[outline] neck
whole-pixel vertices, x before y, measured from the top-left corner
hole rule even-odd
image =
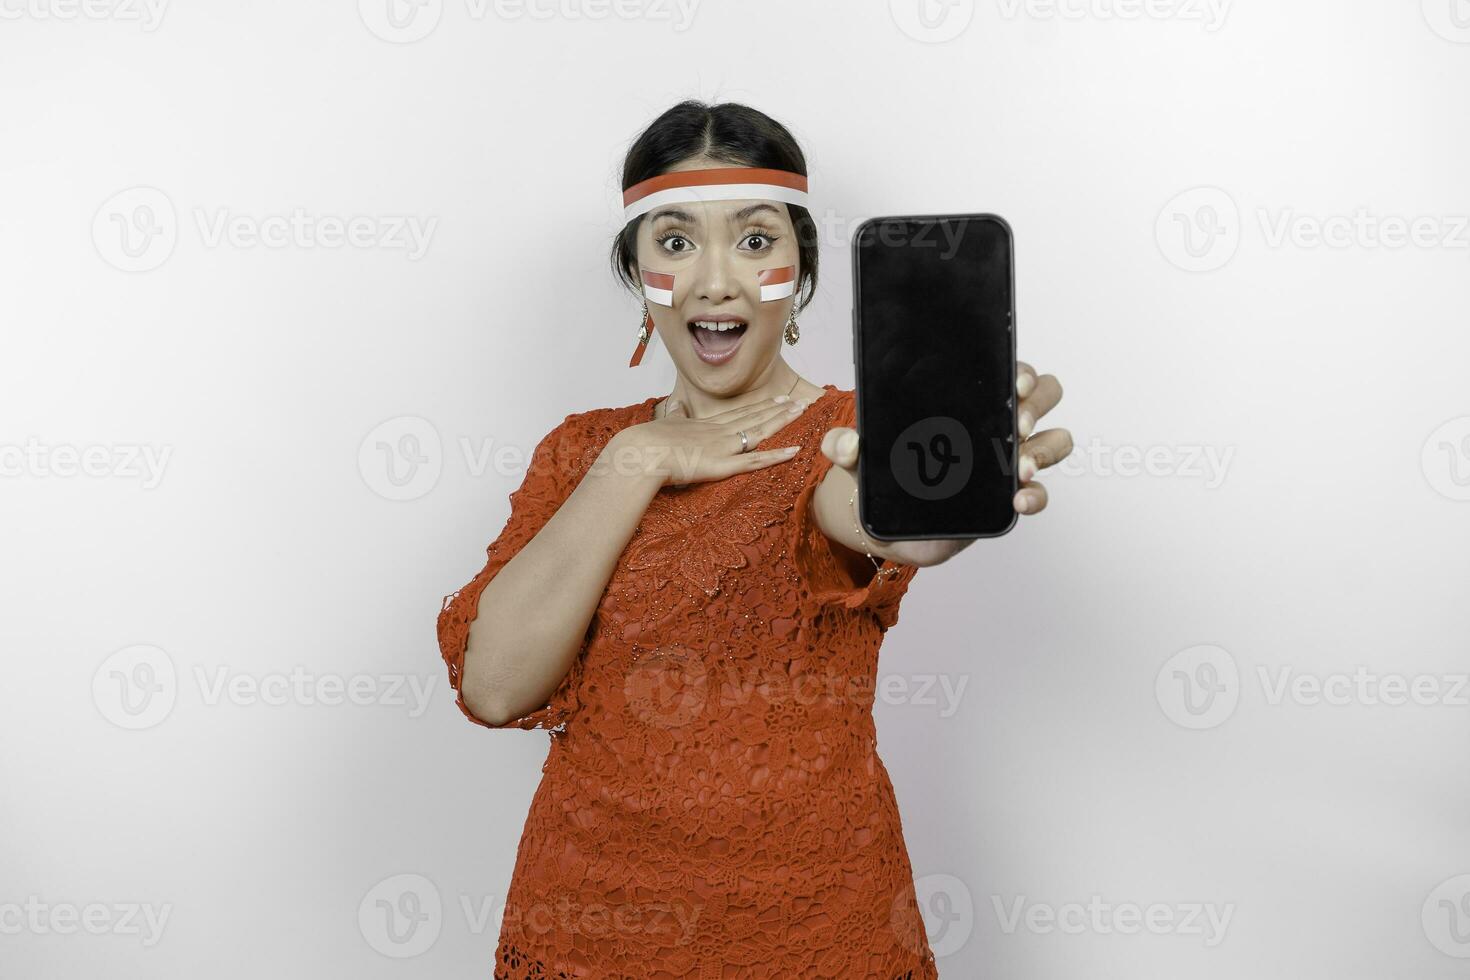
[[[678,399],[684,403],[686,416],[697,419],[733,410],[787,393],[793,398],[800,397],[801,377],[782,361],[770,373],[768,378],[748,390],[724,397],[709,394],[687,383],[684,377],[680,375],[670,395],[664,401],[663,406],[671,399]],[[660,417],[666,412],[662,406],[659,411]]]

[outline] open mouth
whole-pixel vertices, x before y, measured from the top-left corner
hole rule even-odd
[[[687,325],[693,337],[696,354],[706,363],[717,364],[727,361],[734,356],[740,345],[748,325],[743,321],[699,321],[690,321]]]

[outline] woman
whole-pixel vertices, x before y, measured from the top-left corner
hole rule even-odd
[[[805,160],[789,131],[768,116],[742,105],[684,102],[660,116],[631,146],[622,171],[628,222],[613,245],[616,273],[647,297],[638,353],[655,330],[679,372],[670,397],[571,414],[540,442],[483,571],[444,603],[437,632],[460,709],[484,727],[547,728],[553,739],[519,847],[496,954],[496,978],[584,977],[668,980],[733,977],[930,978],[938,976],[918,909],[893,789],[877,753],[871,712],[879,646],[917,569],[947,560],[971,541],[873,542],[859,531],[854,506],[857,458],[853,392],[802,380],[780,355],[798,336],[795,313],[816,291],[816,237],[805,199]],[[1020,367],[1022,481],[1014,506],[1024,514],[1043,509],[1047,493],[1031,477],[1071,451],[1066,430],[1030,431],[1061,396],[1056,379]]]

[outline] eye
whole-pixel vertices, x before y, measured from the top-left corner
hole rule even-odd
[[[763,246],[756,246],[748,250],[755,251],[765,251],[772,247],[778,237],[762,232],[748,232],[742,240],[742,243],[748,243],[753,240],[758,240],[766,242]]]
[[[687,251],[692,248],[692,244],[682,233],[675,231],[671,231],[655,237],[655,242],[666,251],[675,254],[679,254]],[[677,241],[685,243],[688,247],[672,248],[668,246],[671,241]]]

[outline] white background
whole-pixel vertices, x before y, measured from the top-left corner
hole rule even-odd
[[[441,597],[470,579],[504,521],[523,463],[474,464],[486,447],[524,454],[566,414],[668,393],[674,374],[663,349],[629,371],[638,307],[606,271],[621,154],[641,127],[682,97],[747,102],[788,124],[805,148],[824,245],[820,291],[790,361],[807,379],[851,388],[847,231],[870,214],[993,210],[1015,227],[1020,356],[1060,378],[1067,394],[1053,417],[1078,444],[1046,512],[916,578],[879,665],[893,686],[875,713],[944,978],[1444,978],[1464,976],[1470,946],[1470,794],[1464,605],[1470,486],[1467,308],[1470,7],[1462,0],[1233,3],[981,0],[931,4],[748,1],[611,7],[434,0],[390,22],[385,3],[220,2],[151,9],[110,1],[0,0],[0,287],[4,682],[0,684],[0,972],[13,977],[455,977],[487,975],[505,889],[548,737],[471,726],[452,705],[433,631]],[[264,246],[248,236],[299,210],[311,229],[362,218],[366,243],[331,247],[305,231]],[[313,682],[362,685],[358,705],[272,685],[296,670]],[[1382,678],[1434,692],[1430,704],[1382,703]],[[1344,704],[1277,689],[1283,677],[1324,680]],[[1173,919],[1156,934],[1114,916],[1131,905]],[[1104,911],[1056,928],[1046,917],[1092,901]],[[432,230],[416,252],[393,229],[398,217]],[[1230,918],[1219,935],[1190,905]],[[159,934],[130,905],[168,915]]]

